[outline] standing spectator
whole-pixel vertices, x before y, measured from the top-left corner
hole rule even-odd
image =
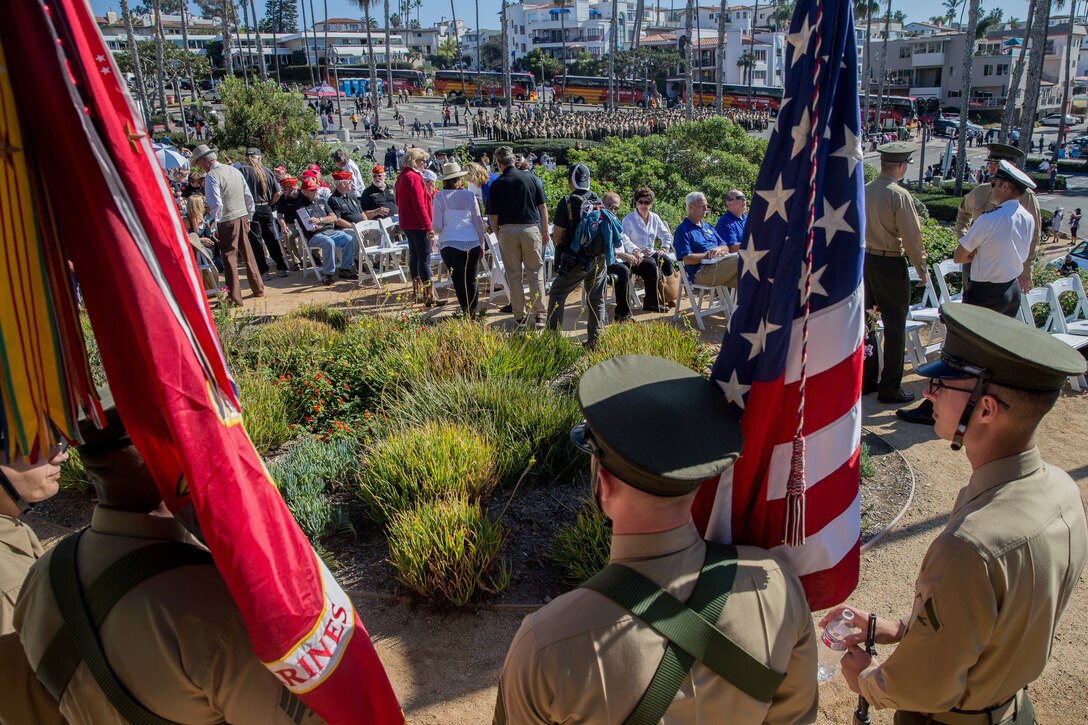
[[[745,223],[748,216],[746,208],[746,200],[744,194],[740,191],[735,189],[727,192],[726,201],[726,210],[719,218],[715,226],[715,230],[727,246],[735,247],[741,244]]]
[[[333,283],[333,276],[336,271],[336,249],[341,249],[340,279],[357,280],[359,274],[354,270],[355,242],[354,236],[342,230],[337,230],[335,224],[337,217],[326,202],[317,197],[318,185],[314,179],[308,178],[301,183],[301,196],[296,203],[295,212],[301,224],[303,233],[309,247],[319,249],[322,259],[321,282],[327,286]]]
[[[475,162],[470,162],[465,166],[467,173],[465,179],[467,183],[467,187],[482,204],[484,199],[483,192],[483,188],[490,182],[490,176],[486,169],[480,164]]]
[[[1075,208],[1074,212],[1070,216],[1070,220],[1069,224],[1072,243],[1076,245],[1079,225],[1082,215],[1080,208]]]
[[[398,155],[394,146],[390,146],[384,157],[384,168],[386,169],[394,175],[396,174],[399,168],[398,163]]]
[[[437,191],[438,174],[434,171],[430,169],[425,169],[422,173],[425,187],[429,200],[433,200],[434,197]]]
[[[1048,192],[1053,193],[1056,187],[1056,183],[1057,163],[1051,165],[1047,172],[1047,178]]]
[[[608,267],[615,262],[614,248],[621,246],[620,237],[622,231],[612,214],[601,209],[601,200],[590,189],[590,171],[581,163],[573,165],[568,181],[571,193],[560,200],[556,212],[552,238],[555,245],[556,277],[552,282],[548,304],[548,328],[555,331],[562,327],[566,299],[569,293],[581,285],[586,293],[588,311],[586,347],[592,348],[596,343],[599,328],[605,318],[604,292],[607,278]],[[594,245],[592,239],[581,239],[575,249],[575,234],[584,215],[588,214],[598,214],[600,218],[599,244]]]
[[[665,312],[669,309],[658,304],[658,267],[652,256],[634,244],[631,239],[621,232],[622,250],[615,250],[616,261],[608,267],[608,273],[614,276],[615,282],[616,310],[616,321],[620,322],[631,317],[630,302],[631,275],[635,274],[643,278],[644,284],[644,297],[643,310],[649,312]],[[618,218],[621,205],[621,198],[616,192],[607,192],[603,198],[604,208]]]
[[[422,301],[429,308],[439,304],[434,295],[430,266],[430,234],[432,230],[431,201],[422,175],[428,160],[427,152],[423,149],[413,148],[406,153],[404,159],[404,171],[398,177],[395,184],[395,194],[399,210],[399,224],[408,239],[409,267],[413,282],[413,301]]]
[[[1056,207],[1052,216],[1052,230],[1056,238],[1060,231],[1064,215],[1063,209],[1060,207]]]
[[[337,149],[331,153],[331,159],[337,168],[351,173],[352,182],[350,190],[353,195],[357,196],[361,196],[366,184],[359,168],[355,161],[348,156],[347,152],[342,149]]]
[[[264,279],[271,279],[266,259],[265,247],[276,265],[279,277],[288,277],[288,268],[282,253],[275,227],[272,206],[276,204],[282,192],[280,185],[274,174],[264,167],[261,162],[261,154],[258,148],[248,148],[246,154],[246,162],[241,171],[254,201],[255,208],[248,230],[249,241],[258,267]]]
[[[497,235],[515,323],[524,324],[528,314],[533,314],[535,326],[542,327],[545,322],[543,240],[547,237],[548,223],[547,202],[542,182],[535,175],[514,169],[514,151],[507,145],[496,150],[496,158],[501,174],[491,182],[485,196],[490,225]],[[529,290],[529,301],[525,299],[524,287],[527,283]]]
[[[264,286],[254,258],[251,246],[245,242],[245,234],[248,227],[248,219],[255,211],[253,197],[240,171],[218,161],[217,152],[203,143],[194,149],[192,161],[205,171],[205,196],[211,223],[215,228],[213,236],[216,240],[223,258],[224,270],[230,302],[237,306],[243,305],[237,268],[239,252],[245,267],[250,289],[255,297],[263,297]]]
[[[456,162],[448,162],[443,166],[442,183],[443,187],[434,197],[432,204],[432,230],[438,234],[439,252],[450,273],[457,298],[463,314],[473,317],[477,314],[478,303],[477,284],[477,270],[481,257],[486,231],[475,194],[463,187],[464,177],[469,173]]]
[[[353,131],[357,132],[358,126],[359,117],[357,113],[353,111],[350,117],[350,120],[353,126]]]

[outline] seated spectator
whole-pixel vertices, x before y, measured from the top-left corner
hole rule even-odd
[[[447,162],[442,169],[442,190],[438,191],[432,202],[432,229],[438,236],[439,251],[443,261],[449,270],[455,291],[462,313],[475,317],[478,309],[477,272],[486,232],[478,201],[472,192],[463,188],[464,178],[469,172],[455,162]]]
[[[377,218],[383,218],[389,214],[387,209],[379,207],[370,212],[366,212],[362,208],[360,199],[352,192],[352,188],[355,183],[352,172],[345,170],[333,172],[335,190],[328,200],[328,205],[337,217],[335,225],[339,228],[346,229],[361,221]]]
[[[725,244],[731,247],[735,247],[741,245],[745,223],[747,218],[746,198],[741,191],[734,189],[726,193],[726,210],[720,217],[715,226],[715,230]]]
[[[695,191],[686,196],[687,217],[679,224],[675,232],[673,246],[677,259],[684,263],[688,280],[699,285],[737,287],[738,260],[736,256],[724,256],[738,251],[739,246],[729,247],[705,220],[708,206],[705,194]]]
[[[301,195],[295,206],[295,212],[309,247],[318,249],[322,256],[322,269],[319,276],[323,284],[331,286],[336,268],[336,249],[341,249],[340,279],[357,280],[359,275],[353,268],[355,253],[355,237],[346,232],[335,228],[336,216],[325,201],[318,198],[318,182],[312,178],[306,178],[301,185]]]
[[[1060,268],[1060,274],[1064,277],[1068,277],[1077,274],[1079,267],[1077,263],[1073,259],[1071,255],[1066,255],[1066,256]]]
[[[625,216],[622,223],[624,233],[644,256],[651,256],[660,268],[662,276],[671,277],[675,270],[675,263],[665,252],[671,248],[673,234],[668,225],[652,210],[656,195],[649,187],[643,186],[636,189],[634,194],[635,210]]]
[[[398,216],[398,209],[393,190],[387,183],[387,176],[385,167],[376,164],[371,170],[371,184],[365,188],[360,199],[361,207],[364,212],[372,212],[382,208],[387,212],[386,216]],[[383,218],[383,215],[369,217],[367,218]]]
[[[632,272],[643,278],[645,290],[643,310],[649,312],[665,312],[669,309],[658,304],[658,267],[653,258],[644,254],[626,235],[621,233],[622,250],[615,250],[615,262],[607,267],[608,273],[614,277],[616,304],[615,318],[618,323],[631,318],[629,298]],[[603,198],[603,207],[618,218],[621,201],[619,195],[614,192],[607,192]]]

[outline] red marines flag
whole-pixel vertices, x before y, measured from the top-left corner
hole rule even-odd
[[[403,723],[403,715],[381,663],[350,600],[323,565],[286,508],[243,428],[238,402],[179,216],[145,131],[85,0],[7,0],[0,35],[7,53],[7,69],[19,106],[26,158],[44,193],[41,224],[54,224],[66,257],[71,260],[99,345],[117,408],[169,506],[181,519],[198,526],[247,624],[255,653],[287,688],[330,723]]]

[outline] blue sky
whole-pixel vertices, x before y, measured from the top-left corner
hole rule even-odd
[[[908,15],[908,20],[926,21],[931,16],[943,14],[943,6],[941,0],[913,0],[907,9],[901,1],[892,3],[893,12],[897,9],[904,9]],[[451,3],[438,0],[424,0],[420,15],[423,24],[427,25],[452,15]],[[1006,18],[1016,17],[1023,20],[1027,13],[1028,0],[983,0],[984,11],[999,7],[1004,10]],[[485,28],[497,28],[501,0],[479,0],[480,25]],[[361,12],[356,4],[345,0],[328,0],[329,15],[335,17],[360,17]],[[471,27],[475,27],[475,3],[458,0],[456,4],[459,19]],[[115,0],[91,0],[91,4],[96,13],[103,14],[108,10],[119,11],[119,2]],[[319,19],[323,17],[323,0],[312,0]],[[383,5],[379,0],[375,0],[374,4],[377,15],[381,14]],[[259,13],[263,13],[264,0],[255,0]],[[734,5],[744,2],[750,4],[750,0],[729,0],[729,4]],[[676,7],[684,5],[684,0],[672,0]],[[139,5],[142,0],[129,0],[130,5]],[[661,7],[674,7],[668,2],[662,2]],[[391,6],[395,7],[398,0],[391,0]],[[703,0],[702,6],[711,4]]]

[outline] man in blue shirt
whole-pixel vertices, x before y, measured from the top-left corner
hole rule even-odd
[[[696,191],[688,194],[686,198],[687,217],[678,225],[674,235],[673,247],[678,260],[684,263],[689,281],[699,285],[737,287],[738,258],[735,254],[739,248],[739,244],[727,245],[710,224],[704,222],[709,207],[704,193]]]
[[[725,244],[731,247],[739,245],[742,240],[744,226],[748,215],[746,209],[746,198],[741,191],[735,189],[728,192],[726,198],[726,211],[720,217],[714,228]]]

